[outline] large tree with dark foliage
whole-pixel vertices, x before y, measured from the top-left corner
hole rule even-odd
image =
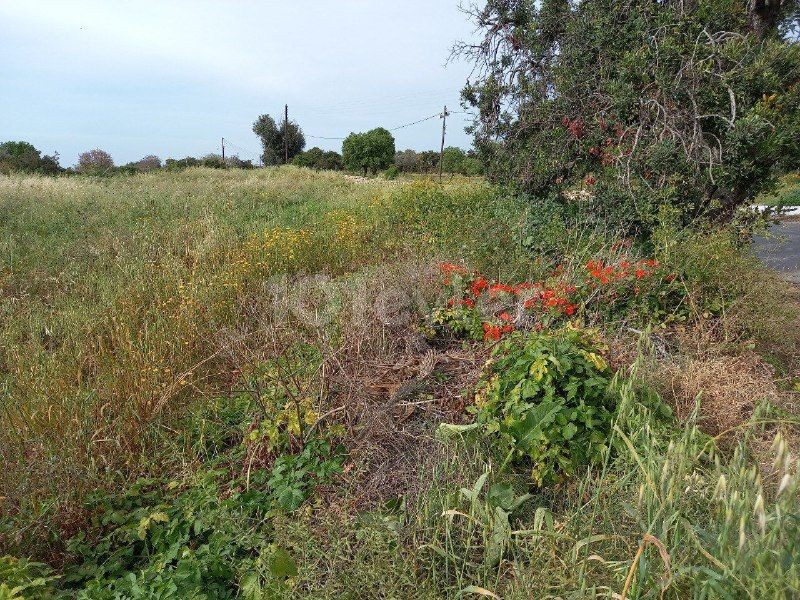
[[[291,162],[294,157],[301,152],[305,146],[305,140],[302,130],[295,121],[282,121],[279,127],[272,117],[266,114],[259,117],[253,126],[253,131],[261,140],[263,151],[262,160],[265,165],[276,165],[286,163],[286,152],[288,148],[288,162]]]
[[[583,199],[594,214],[626,224],[632,232],[648,232],[665,206],[684,223],[701,216],[717,220],[729,219],[739,207],[775,183],[777,175],[800,166],[800,47],[797,43],[798,0],[541,0],[489,0],[469,11],[483,34],[476,44],[460,43],[455,51],[476,60],[478,77],[463,92],[464,101],[480,113],[473,127],[476,146],[491,178],[516,184],[538,197],[564,198],[563,191],[581,186],[587,193],[566,195]]]
[[[59,164],[59,158],[57,153],[51,156],[46,155],[42,156],[40,151],[31,144],[23,141],[9,141],[0,144],[0,173],[22,172],[27,173],[37,173],[51,175],[59,173],[63,170]]]

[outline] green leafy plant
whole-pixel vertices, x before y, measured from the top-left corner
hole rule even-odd
[[[569,327],[550,334],[538,334],[527,337],[516,335],[499,342],[479,384],[473,409],[486,434],[496,437],[508,460],[528,462],[533,480],[540,485],[559,480],[562,476],[574,474],[581,465],[598,461],[607,450],[610,425],[615,403],[609,391],[611,372],[602,356],[603,348],[594,331]]]
[[[320,440],[313,440],[306,445],[303,451],[295,455],[284,455],[275,460],[268,483],[279,506],[288,511],[296,510],[308,497],[314,490],[318,482],[327,480],[333,475],[341,472],[341,448],[336,455],[331,450],[330,444],[326,441]]]

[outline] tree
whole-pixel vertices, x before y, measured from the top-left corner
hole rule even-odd
[[[461,173],[462,171],[463,161],[465,160],[466,156],[465,152],[460,148],[451,146],[444,149],[443,154],[441,158],[442,162],[442,171],[449,173]]]
[[[478,110],[479,116],[472,129],[479,154],[492,179],[514,183],[532,195],[562,197],[566,188],[581,186],[590,189],[594,204],[585,206],[603,219],[613,218],[628,226],[631,233],[648,233],[664,205],[685,224],[700,216],[716,220],[730,219],[738,207],[775,183],[777,175],[800,166],[800,46],[784,38],[787,17],[797,19],[796,0],[751,0],[742,3],[719,0],[628,2],[624,9],[612,0],[573,2],[566,0],[489,0],[472,13],[484,36],[477,44],[461,44],[456,50],[477,60],[480,76],[462,92],[465,102]]]
[[[154,155],[148,155],[137,161],[131,164],[137,171],[145,172],[161,168],[162,164],[160,158]]]
[[[420,167],[420,162],[419,155],[413,149],[408,149],[404,151],[398,151],[395,156],[395,163],[400,172],[417,172]]]
[[[282,121],[280,126],[277,126],[275,120],[270,116],[265,114],[258,117],[253,126],[254,133],[260,138],[263,149],[262,160],[265,165],[276,165],[285,163],[285,147],[284,142],[286,138],[288,145],[288,156],[289,162],[305,148],[305,138],[299,125],[293,121],[289,121],[288,125]]]
[[[430,150],[419,153],[419,167],[421,172],[426,173],[430,173],[436,171],[438,168],[440,157],[440,152]]]
[[[186,157],[182,159],[167,158],[164,165],[167,170],[172,171],[180,171],[190,167],[200,166],[201,162],[200,160],[194,157]]]
[[[114,170],[114,163],[110,154],[102,149],[97,149],[84,152],[79,156],[77,169],[79,173],[96,175],[107,174]]]
[[[40,151],[31,144],[23,141],[9,141],[0,144],[0,173],[9,173],[15,171],[30,173],[38,173],[52,175],[63,171],[59,164],[59,158],[57,153],[51,156],[42,156]]]
[[[369,170],[374,174],[393,164],[395,156],[395,140],[389,131],[383,128],[377,128],[364,133],[352,133],[344,140],[342,156],[344,165],[351,170],[357,171],[361,170],[366,175]]]
[[[343,168],[342,156],[337,151],[325,151],[322,157],[319,168],[325,170],[342,170]]]

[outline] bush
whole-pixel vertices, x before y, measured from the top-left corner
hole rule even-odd
[[[483,375],[476,394],[474,410],[485,434],[495,439],[508,460],[523,461],[530,469],[532,479],[539,485],[554,482],[566,476],[574,475],[579,467],[599,461],[607,451],[612,416],[616,402],[609,390],[611,372],[602,355],[604,348],[592,330],[566,328],[552,334],[539,334],[528,337],[514,336],[501,342],[493,353],[493,357]]]
[[[399,171],[396,165],[392,165],[385,170],[383,175],[386,180],[392,180],[396,179],[399,175]]]
[[[77,169],[79,173],[91,175],[107,175],[113,173],[114,167],[113,159],[109,153],[100,149],[95,149],[82,153],[79,157]]]

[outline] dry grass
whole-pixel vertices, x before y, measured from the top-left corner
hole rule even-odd
[[[664,383],[664,396],[671,399],[678,418],[683,422],[690,417],[695,408],[696,398],[700,404],[700,425],[709,434],[716,435],[736,427],[749,420],[760,401],[766,401],[779,406],[787,404],[789,400],[786,393],[782,393],[774,381],[774,369],[753,353],[735,356],[714,356],[703,358],[679,357],[660,366],[657,376]]]

